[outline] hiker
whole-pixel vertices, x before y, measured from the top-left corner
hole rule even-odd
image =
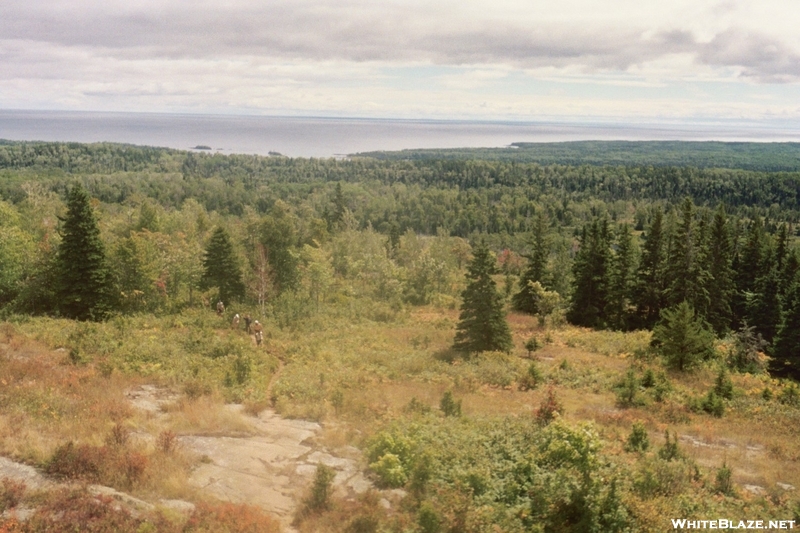
[[[217,302],[216,307],[217,314],[218,316],[222,316],[225,310],[225,306],[221,300]]]
[[[250,316],[246,314],[243,318],[245,326],[245,329],[248,335],[252,333],[251,327],[251,323],[252,321]]]
[[[257,347],[261,345],[263,338],[263,328],[257,319],[253,324],[253,330],[255,334],[255,340],[256,338]]]
[[[232,320],[231,327],[233,329],[238,329],[240,320],[240,317],[238,313],[236,313]]]

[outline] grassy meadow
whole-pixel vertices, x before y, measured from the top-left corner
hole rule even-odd
[[[797,394],[767,375],[731,374],[733,394],[719,417],[698,407],[715,382],[727,345],[718,343],[718,358],[687,374],[669,370],[649,350],[650,332],[595,331],[566,325],[557,315],[545,319],[512,313],[508,315],[515,346],[511,354],[488,352],[465,358],[450,349],[459,312],[452,305],[407,307],[391,312],[367,302],[351,309],[326,302],[297,321],[280,325],[278,319],[265,320],[265,342],[260,348],[241,330],[231,330],[228,316],[219,317],[210,309],[189,309],[178,314],[121,316],[103,323],[85,323],[47,318],[13,317],[2,326],[0,369],[0,454],[39,467],[56,477],[103,483],[145,499],[180,498],[195,501],[209,500],[186,483],[194,464],[201,459],[168,444],[181,433],[238,434],[247,429],[223,406],[243,402],[251,413],[272,405],[282,416],[322,421],[324,441],[334,446],[350,444],[363,450],[377,488],[403,488],[403,503],[388,510],[378,504],[378,494],[348,502],[333,495],[328,507],[301,516],[299,531],[487,531],[568,530],[585,518],[577,492],[591,509],[613,504],[619,530],[664,531],[669,517],[743,516],[793,519],[797,496],[791,487],[800,484]],[[124,393],[143,384],[155,384],[173,391],[167,425],[133,408]],[[143,521],[156,529],[189,527],[189,520],[167,514]],[[642,424],[648,448],[630,448],[633,425]],[[678,444],[674,456],[667,458],[665,432]],[[573,450],[553,449],[553,445],[575,440]],[[548,398],[556,403],[549,417],[542,413]],[[447,392],[458,411],[441,403]],[[524,347],[532,337],[538,340],[534,352]],[[23,498],[46,497],[29,490]]]

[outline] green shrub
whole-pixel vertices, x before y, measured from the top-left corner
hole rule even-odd
[[[725,368],[721,368],[715,380],[714,390],[715,394],[721,398],[729,400],[733,398],[733,383]]]
[[[380,432],[368,446],[368,458],[370,462],[370,469],[378,475],[380,481],[384,486],[393,487],[403,486],[408,480],[408,475],[412,462],[412,442],[402,435],[385,432]]]
[[[415,397],[412,397],[408,404],[404,407],[404,411],[408,413],[426,414],[431,412],[431,406],[419,400]]]
[[[672,441],[668,430],[665,430],[665,443],[658,453],[658,457],[668,462],[673,460],[682,458],[682,454],[678,446],[678,442],[677,433],[674,433]]]
[[[386,453],[376,462],[370,464],[370,467],[378,476],[382,485],[389,487],[395,488],[404,486],[408,480],[408,476],[404,467],[399,457],[391,453]]]
[[[633,477],[633,489],[638,496],[645,499],[657,496],[674,496],[681,493],[688,487],[691,477],[688,467],[682,462],[673,462],[657,456],[643,462]]]
[[[655,375],[652,369],[648,368],[644,373],[640,382],[641,386],[648,389],[654,387],[656,384],[656,380]]]
[[[732,471],[724,461],[722,466],[716,471],[715,488],[716,492],[726,495],[732,495],[734,490],[732,478]]]
[[[461,400],[456,401],[453,396],[452,391],[446,391],[443,395],[440,401],[440,409],[445,416],[461,417]]]
[[[536,337],[530,337],[526,342],[524,346],[527,352],[529,357],[531,356],[533,352],[537,351],[540,347],[540,343]]]
[[[526,372],[518,381],[518,388],[522,391],[533,390],[542,382],[543,378],[542,374],[535,362],[531,362]]]
[[[417,522],[422,533],[439,533],[442,524],[442,520],[438,513],[429,502],[425,502],[421,505],[417,515]]]
[[[622,381],[618,383],[616,387],[617,401],[620,406],[624,406],[626,407],[636,405],[637,401],[637,394],[640,387],[633,368],[629,368],[626,373]]]
[[[725,409],[724,401],[721,397],[717,395],[715,391],[712,390],[700,401],[699,406],[701,410],[718,418],[723,416]]]
[[[332,468],[319,462],[316,469],[314,478],[310,492],[304,502],[303,508],[306,513],[320,512],[328,509],[330,502],[330,498],[332,491],[332,483],[335,476],[335,472]]]
[[[640,422],[634,422],[631,432],[626,442],[625,449],[630,452],[646,452],[650,445],[647,431],[644,425]]]
[[[800,389],[796,383],[792,382],[784,382],[778,397],[778,401],[783,404],[795,406],[800,405]]]

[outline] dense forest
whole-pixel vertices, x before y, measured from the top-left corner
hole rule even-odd
[[[344,160],[208,154],[129,145],[14,142],[0,141],[0,314],[12,324],[58,324],[63,333],[48,332],[49,343],[67,342],[71,364],[102,364],[102,374],[156,375],[191,392],[220,390],[226,401],[269,402],[286,415],[333,413],[344,421],[367,420],[374,425],[360,442],[379,486],[408,490],[409,501],[390,531],[489,531],[498,523],[508,531],[658,531],[659,507],[689,517],[691,494],[711,513],[739,507],[724,464],[707,478],[677,448],[677,436],[649,456],[646,427],[637,419],[624,446],[607,435],[630,426],[633,411],[659,431],[697,415],[720,417],[727,408],[746,421],[767,410],[779,439],[793,437],[800,392],[791,378],[800,378],[800,179],[795,144],[569,143],[513,148],[529,159],[443,152],[359,156]],[[613,354],[632,362],[622,377],[609,350],[600,370],[572,368],[566,356],[544,375],[541,364],[521,360],[562,338],[564,353],[575,347],[572,336],[611,335],[627,346]],[[546,382],[551,385],[532,417],[465,418],[451,391],[476,394],[478,383],[495,388],[488,395],[530,392]],[[211,321],[218,299],[232,312],[260,317],[279,349],[283,373],[271,392],[257,375],[279,363]],[[357,390],[402,380],[447,389],[438,411],[414,398],[397,414],[356,405]],[[599,395],[610,393],[624,414],[610,416],[605,432],[564,422],[554,387]],[[599,450],[609,442],[617,454],[639,454],[616,465]],[[770,513],[788,503],[782,494],[756,504]],[[397,354],[369,336],[405,338]],[[694,392],[712,373],[717,381],[706,396]],[[737,398],[728,374],[750,387]],[[782,449],[773,453],[782,460],[796,452]],[[12,404],[0,388],[0,406]],[[376,348],[367,354],[353,342]],[[416,312],[427,317],[411,327]]]

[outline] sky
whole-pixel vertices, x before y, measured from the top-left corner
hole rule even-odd
[[[795,0],[602,0],[285,0],[127,0],[121,3],[104,0],[2,0],[0,7],[0,109],[34,109],[447,119],[605,121],[794,121],[800,119],[800,3]]]

